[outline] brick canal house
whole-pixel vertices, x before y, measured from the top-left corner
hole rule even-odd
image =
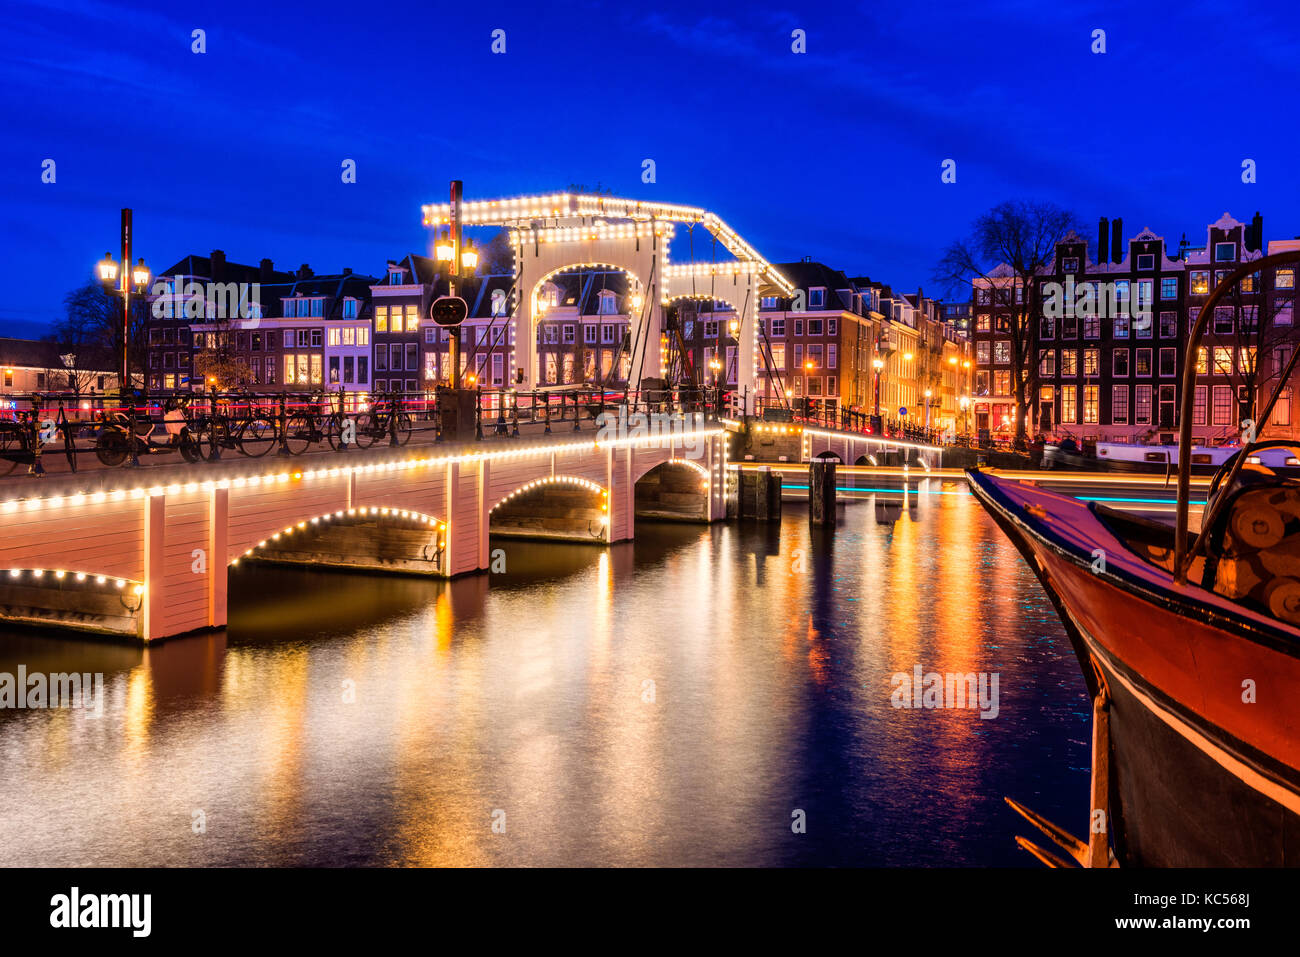
[[[400,261],[389,262],[385,281],[370,288],[374,303],[374,354],[376,389],[431,393],[436,386],[451,383],[450,330],[437,325],[429,316],[433,301],[450,293],[450,283],[435,259],[410,253]],[[461,328],[461,369],[464,385],[504,388],[510,386],[513,364],[513,324],[510,317],[511,276],[474,276],[459,280],[455,293],[466,301],[469,313]]]
[[[243,389],[254,392],[295,392],[331,389],[365,394],[369,389],[371,319],[369,287],[373,277],[355,275],[349,268],[337,275],[316,276],[306,264],[293,274],[274,270],[271,260],[265,258],[257,268],[227,261],[219,249],[209,257],[189,256],[161,274],[150,300],[147,370],[149,391],[195,391]]]
[[[759,309],[760,361],[757,379],[760,398],[764,404],[778,404],[782,390],[797,408],[807,408],[833,414],[843,409],[870,414],[873,410],[874,369],[871,362],[878,352],[881,330],[886,321],[879,310],[880,288],[863,277],[852,281],[841,271],[810,260],[776,265],[797,289],[794,296],[763,295]],[[734,349],[735,339],[728,342],[728,349]]]
[[[620,391],[627,386],[631,359],[630,325],[635,305],[630,301],[627,275],[620,270],[584,269],[558,274],[542,286],[538,299],[545,316],[537,324],[541,385],[586,384]]]
[[[1173,443],[1176,439],[1180,383],[1191,325],[1213,286],[1233,267],[1261,256],[1261,218],[1245,225],[1226,214],[1207,228],[1205,245],[1193,247],[1184,239],[1171,254],[1164,239],[1146,228],[1126,241],[1122,237],[1122,220],[1100,222],[1094,260],[1084,239],[1072,234],[1058,244],[1052,270],[1035,278],[1031,357],[1033,372],[1029,432],[1092,441]],[[1220,303],[1209,323],[1197,361],[1198,376],[1193,405],[1193,434],[1199,442],[1213,443],[1233,438],[1254,404],[1251,396],[1270,391],[1288,356],[1289,343],[1259,340],[1260,321],[1276,312],[1275,327],[1283,332],[1292,324],[1294,269],[1244,279],[1237,296]],[[976,359],[975,413],[977,427],[1008,437],[1014,432],[1008,311],[977,279],[973,306]],[[1293,388],[1285,394],[1272,418],[1270,434],[1289,434],[1296,414]],[[1058,316],[1044,306],[1059,288],[1063,301],[1073,288],[1075,307]],[[1010,281],[1005,270],[990,277],[990,284]],[[1089,295],[1095,305],[1084,307],[1082,299]]]

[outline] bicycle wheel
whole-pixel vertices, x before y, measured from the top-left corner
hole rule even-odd
[[[316,437],[316,432],[313,417],[306,413],[295,413],[288,418],[285,431],[285,444],[290,454],[299,455],[306,451]]]
[[[180,434],[178,447],[181,455],[187,462],[196,463],[204,460],[208,457],[202,432],[192,432],[187,428]]]
[[[276,444],[277,432],[274,422],[270,417],[255,415],[243,423],[237,435],[237,448],[240,453],[250,457],[262,457]]]
[[[355,444],[355,436],[356,426],[355,421],[336,413],[329,416],[323,424],[323,431],[332,450],[337,451],[345,449],[349,443],[345,442],[345,436],[353,440],[351,444]]]
[[[410,414],[405,412],[397,413],[395,424],[396,441],[399,446],[405,445],[411,437],[413,426]]]
[[[96,455],[103,464],[108,467],[118,467],[125,461],[128,451],[128,441],[125,434],[115,429],[104,429],[99,434],[96,444]]]
[[[373,445],[378,435],[382,433],[382,429],[378,429],[376,419],[371,413],[359,413],[355,419],[355,443],[358,448],[366,449]]]

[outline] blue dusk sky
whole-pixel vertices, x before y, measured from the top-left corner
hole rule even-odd
[[[138,6],[112,0],[10,0],[0,38],[0,101],[4,123],[0,257],[12,279],[0,304],[0,334],[37,334],[58,317],[66,291],[85,280],[107,248],[118,254],[118,209],[134,207],[137,252],[155,269],[219,247],[234,261],[377,273],[388,259],[429,249],[419,205],[445,199],[449,178],[462,178],[469,198],[601,185],[620,195],[704,206],[721,215],[773,262],[807,257],[911,291],[926,286],[944,245],[967,232],[973,217],[1004,198],[1048,199],[1074,210],[1094,234],[1098,215],[1123,216],[1128,236],[1148,225],[1175,247],[1181,233],[1200,244],[1205,226],[1227,210],[1243,221],[1260,209],[1268,238],[1300,236],[1295,85],[1300,29],[1293,7],[1245,2],[1122,4],[1017,2],[896,4],[494,3],[173,2]],[[357,183],[341,182],[342,160],[356,160]],[[1242,160],[1256,161],[1258,182],[1242,183]],[[957,162],[956,184],[939,179],[944,159]],[[194,29],[206,30],[206,53],[190,52]],[[791,52],[794,29],[806,30],[807,53]],[[495,29],[506,31],[506,54],[490,52]],[[657,182],[642,183],[642,160],[655,160]],[[1106,53],[1090,52],[1097,29],[1105,30]],[[41,182],[46,159],[55,160],[55,183]],[[673,258],[686,258],[682,231]]]

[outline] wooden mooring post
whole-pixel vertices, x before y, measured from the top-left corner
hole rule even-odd
[[[818,458],[811,461],[809,465],[809,512],[810,520],[813,524],[834,525],[836,520],[836,463],[834,459]]]

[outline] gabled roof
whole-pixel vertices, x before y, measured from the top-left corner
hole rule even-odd
[[[260,289],[263,318],[283,318],[283,299],[301,297],[323,297],[328,301],[324,318],[342,318],[343,302],[344,298],[354,298],[360,301],[357,318],[367,317],[371,298],[370,288],[378,281],[373,277],[352,273],[291,280],[287,282],[261,285]]]
[[[170,267],[157,273],[158,276],[189,276],[212,279],[212,262],[210,256],[188,255]],[[252,266],[225,260],[223,282],[242,282],[255,283],[261,281],[261,266]],[[273,282],[292,281],[295,277],[295,273],[273,270],[271,276]]]

